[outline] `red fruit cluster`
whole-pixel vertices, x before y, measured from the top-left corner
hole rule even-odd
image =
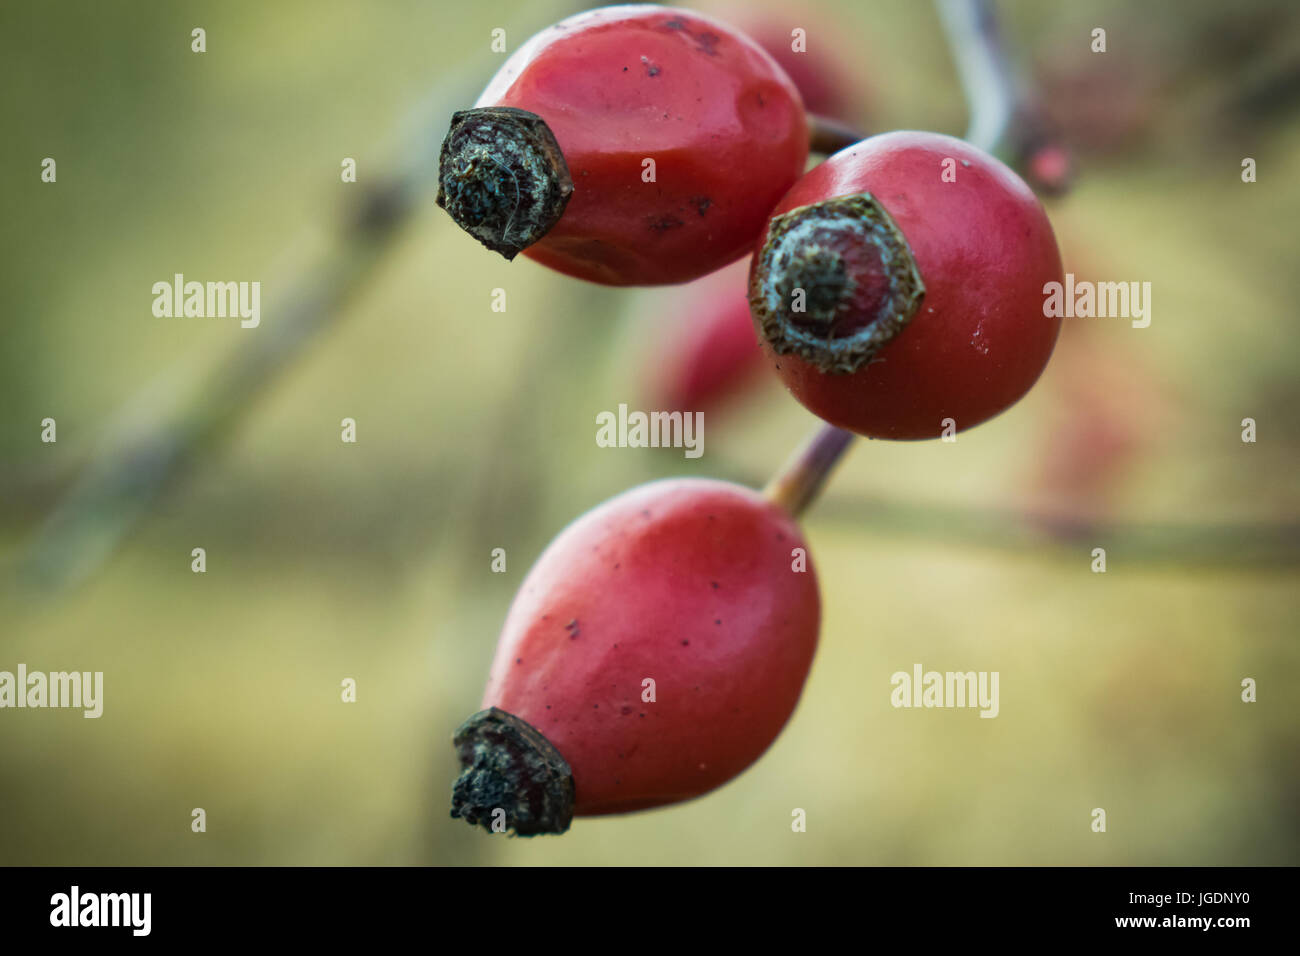
[[[733,381],[755,354],[767,353],[788,390],[814,413],[842,429],[873,437],[916,440],[975,426],[1015,403],[1037,380],[1056,342],[1060,320],[1043,315],[1043,286],[1062,279],[1061,261],[1045,214],[1025,183],[997,160],[959,140],[927,133],[884,134],[841,151],[800,179],[810,140],[796,84],[754,41],[724,25],[681,11],[647,5],[611,8],[577,16],[535,37],[509,59],[473,110],[456,114],[443,149],[439,201],[472,235],[509,258],[520,252],[569,275],[613,285],[675,283],[698,277],[752,252],[748,282],[700,300],[703,320],[670,370],[670,409],[705,401]],[[722,785],[759,757],[790,718],[812,663],[820,617],[816,579],[795,519],[851,436],[831,428],[766,494],[704,479],[665,481],[628,491],[577,520],[551,544],[524,581],[503,628],[481,710],[459,728],[454,741],[464,769],[453,789],[453,817],[522,834],[564,831],[574,815],[627,812],[689,799]]]

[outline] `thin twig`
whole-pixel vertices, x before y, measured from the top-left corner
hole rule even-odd
[[[940,15],[966,96],[970,114],[966,140],[974,146],[993,153],[1004,140],[1010,125],[1016,102],[1015,86],[1003,47],[995,15],[990,0],[936,0]]]
[[[1015,551],[1053,546],[1059,551],[1074,551],[1090,561],[1092,547],[1105,547],[1108,561],[1116,565],[1225,568],[1285,568],[1300,565],[1300,524],[1293,520],[1219,524],[1129,521],[1113,517],[1028,510],[1014,507],[987,507],[875,500],[860,496],[827,497],[819,505],[819,518],[881,533]]]
[[[1027,84],[1020,79],[1006,52],[992,0],[935,0],[967,100],[970,115],[966,141],[998,157],[1018,171],[1037,192],[1058,196],[1067,190],[1072,176],[1072,163],[1058,131]]]
[[[803,446],[797,450],[764,488],[763,495],[794,517],[799,517],[817,497],[834,467],[851,445],[856,435],[826,423],[813,433]]]

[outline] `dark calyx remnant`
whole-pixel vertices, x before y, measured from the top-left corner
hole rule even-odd
[[[908,243],[885,209],[866,192],[796,208],[773,219],[750,284],[750,305],[758,328],[777,355],[794,354],[829,373],[852,373],[866,364],[909,323],[921,305],[926,290]]]
[[[463,768],[453,787],[451,817],[462,818],[491,832],[510,829],[521,836],[565,832],[571,823],[575,790],[570,768],[558,751],[535,727],[505,711],[494,707],[474,714],[458,728],[452,740]]]
[[[569,169],[554,135],[539,115],[511,107],[488,107],[455,112],[441,150],[437,204],[448,211],[458,224],[484,245],[510,259],[543,237],[559,220],[574,189]]]

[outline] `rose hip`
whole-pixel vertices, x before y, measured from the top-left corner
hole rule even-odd
[[[770,210],[802,172],[810,144],[806,115],[796,87],[769,55],[746,36],[712,19],[654,4],[610,7],[574,16],[534,36],[508,59],[472,110],[456,113],[442,151],[438,202],[471,234],[509,259],[520,252],[567,275],[610,285],[651,285],[684,282],[711,272],[749,252]]]
[[[750,301],[763,343],[785,385],[802,404],[831,424],[872,438],[921,439],[975,426],[1011,406],[1035,383],[1053,350],[1061,320],[1044,316],[1044,284],[1063,281],[1060,257],[1048,219],[1030,189],[1003,163],[958,139],[931,133],[899,132],[876,136],[838,153],[803,177],[775,209],[751,265]]]
[[[800,571],[791,551],[808,548],[793,517],[760,494],[732,483],[678,478],[641,486],[610,500],[573,522],[546,550],[523,583],[505,621],[480,711],[457,731],[455,743],[465,769],[454,787],[452,814],[490,829],[496,809],[519,835],[565,831],[572,816],[632,811],[690,799],[728,782],[760,756],[789,719],[802,690],[815,650],[821,609],[812,563]]]

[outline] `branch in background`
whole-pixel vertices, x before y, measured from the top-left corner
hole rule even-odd
[[[102,452],[92,459],[84,473],[42,526],[19,571],[24,578],[48,588],[74,587],[96,570],[112,553],[166,484],[180,476],[195,453],[227,431],[291,362],[335,320],[370,273],[411,208],[405,200],[396,206],[396,191],[381,202],[390,207],[381,213],[371,201],[354,220],[343,243],[292,286],[277,322],[268,324],[209,374],[187,375],[184,362],[172,367],[122,409],[108,426]]]
[[[1055,545],[1059,554],[1069,549],[1088,559],[1092,547],[1105,547],[1109,561],[1146,566],[1283,569],[1300,565],[1300,523],[1271,521],[1250,524],[1164,523],[1137,523],[1109,518],[1026,511],[1013,508],[990,508],[914,504],[841,498],[825,498],[819,506],[819,518],[883,533],[1008,550],[1032,549],[1039,554],[1044,545]]]
[[[1038,193],[1055,196],[1068,190],[1073,172],[1071,158],[1056,127],[1026,83],[1019,79],[1006,53],[991,0],[936,0],[970,110],[970,122],[965,138],[971,144],[993,154],[1017,170]],[[830,155],[867,137],[867,133],[848,124],[822,115],[808,114],[812,152]]]
[[[119,411],[105,429],[107,439],[66,496],[55,507],[21,561],[20,577],[51,590],[78,585],[96,571],[114,552],[157,497],[207,447],[222,437],[256,405],[256,400],[333,324],[371,275],[411,214],[436,193],[439,154],[448,116],[466,102],[471,102],[492,70],[486,69],[465,71],[474,79],[467,82],[461,75],[435,86],[402,129],[395,169],[363,192],[360,203],[347,215],[330,249],[287,281],[275,322],[267,322],[214,369],[193,369],[189,358],[166,370]]]
[[[1198,522],[1179,523],[1135,522],[1111,516],[991,506],[920,503],[839,494],[821,497],[817,505],[817,520],[859,531],[986,548],[1041,551],[1045,544],[1063,551],[1084,547],[1085,557],[1092,547],[1105,547],[1110,560],[1121,560],[1128,565],[1230,568],[1283,568],[1300,566],[1300,522],[1266,519],[1256,522],[1220,523]],[[815,446],[811,440],[802,452]],[[833,431],[829,425],[821,433]]]
[[[1068,189],[1072,175],[1072,161],[1054,124],[1015,72],[1007,56],[991,0],[935,0],[951,49],[971,113],[966,140],[999,158],[1018,171],[1036,191],[1048,195],[1061,195]]]

